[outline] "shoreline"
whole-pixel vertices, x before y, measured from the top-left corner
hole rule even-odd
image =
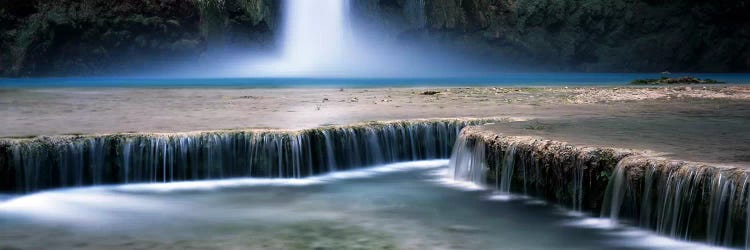
[[[341,89],[333,88],[288,88],[268,89],[224,88],[173,88],[161,89],[139,88],[44,88],[0,90],[0,117],[4,117],[4,126],[0,128],[0,137],[25,137],[47,135],[136,132],[175,132],[259,128],[295,129],[370,121],[464,117],[509,117],[532,118],[586,115],[610,115],[631,109],[648,110],[650,105],[679,106],[684,109],[696,106],[695,101],[715,103],[720,106],[731,102],[750,103],[750,86],[736,85],[692,86],[562,87],[526,87],[522,88],[494,87],[430,88],[426,87]],[[435,91],[433,95],[422,95],[427,91]],[[707,107],[713,104],[700,104]]]
[[[678,72],[665,75],[661,73],[612,73],[548,72],[528,72],[506,73],[491,73],[461,75],[403,76],[384,76],[363,77],[341,76],[287,77],[268,76],[204,77],[125,76],[108,76],[86,77],[66,76],[34,78],[0,78],[0,89],[13,88],[94,88],[98,87],[119,88],[250,88],[254,89],[299,88],[348,88],[352,89],[386,87],[413,88],[422,88],[493,87],[606,87],[629,86],[634,79],[648,79],[668,76],[679,77],[688,76],[702,78],[716,79],[728,85],[750,85],[750,73],[692,73]]]
[[[322,89],[281,88],[277,89],[147,89],[139,88],[127,89],[97,88],[0,90],[0,115],[3,119],[0,138],[13,139],[58,136],[69,137],[114,134],[166,134],[260,130],[275,131],[293,131],[331,126],[348,126],[376,121],[380,122],[444,118],[505,118],[524,125],[508,125],[509,131],[519,135],[536,135],[574,143],[653,150],[678,159],[705,162],[750,165],[750,145],[742,143],[750,140],[745,124],[750,123],[750,86],[736,85],[714,85],[705,87],[687,86],[568,87],[544,88],[509,88],[505,87]]]

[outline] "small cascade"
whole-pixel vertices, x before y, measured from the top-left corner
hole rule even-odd
[[[430,120],[409,122],[373,123],[339,127],[328,127],[298,131],[268,131],[260,130],[194,133],[182,134],[122,134],[95,136],[44,137],[33,139],[0,141],[0,192],[29,192],[50,188],[122,183],[163,182],[243,177],[299,178],[333,171],[401,161],[447,158],[461,128],[484,120]]]
[[[618,221],[620,214],[620,210],[622,206],[625,199],[626,189],[630,187],[625,183],[625,178],[626,164],[623,164],[624,160],[621,160],[617,165],[613,174],[612,178],[609,183],[605,192],[605,197],[609,197],[605,200],[602,209],[602,216],[607,217],[614,221]]]
[[[591,148],[579,148],[559,142],[522,137],[506,137],[490,132],[485,132],[476,127],[469,127],[464,129],[456,143],[451,160],[451,169],[455,179],[470,181],[480,185],[488,186],[493,185],[504,198],[516,193],[521,193],[525,196],[534,196],[567,205],[575,211],[600,209],[608,179],[600,173],[611,171],[618,160],[628,153],[605,149]]]
[[[481,185],[492,183],[505,195],[512,193],[520,193],[564,205],[581,212],[599,212],[615,224],[624,224],[646,228],[660,234],[683,240],[706,242],[714,245],[750,248],[750,172],[744,169],[713,166],[700,163],[677,161],[653,157],[634,151],[618,149],[589,147],[577,147],[561,142],[540,139],[535,137],[505,136],[477,127],[468,127],[463,129],[455,145],[450,165],[455,179],[471,181]]]
[[[572,187],[570,187],[572,200],[571,208],[575,211],[579,212],[583,211],[584,185],[585,165],[584,167],[583,161],[580,156],[576,156],[575,160],[572,166],[574,168],[571,174],[572,183]]]
[[[640,157],[620,161],[613,175],[604,204],[602,216],[607,217],[617,222],[628,224],[636,224],[642,227],[651,229],[658,233],[683,240],[696,240],[723,246],[746,246],[748,226],[747,209],[748,198],[745,191],[749,174],[741,169],[716,167],[682,162],[661,161]]]
[[[499,182],[499,186],[498,191],[503,194],[510,195],[511,191],[511,185],[513,177],[513,173],[515,168],[516,148],[515,144],[510,144],[506,150],[503,157],[502,162],[502,174],[501,178]]]
[[[454,180],[467,181],[480,185],[485,185],[485,175],[487,170],[485,156],[485,145],[479,140],[472,140],[462,136],[456,141],[449,163],[449,172]]]

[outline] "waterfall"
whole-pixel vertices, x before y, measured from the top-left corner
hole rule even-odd
[[[577,147],[561,142],[521,136],[503,136],[479,127],[468,127],[463,129],[455,145],[450,164],[453,177],[458,180],[471,181],[480,185],[494,182],[498,190],[504,194],[522,191],[526,194],[563,205],[569,205],[575,211],[599,212],[615,224],[623,224],[642,227],[660,234],[683,240],[700,241],[722,246],[750,248],[750,172],[745,169],[717,166],[658,158],[629,150],[589,147]],[[523,181],[515,185],[511,185],[511,181]]]
[[[475,183],[475,184],[484,185],[486,169],[485,152],[485,145],[479,140],[471,140],[464,136],[460,136],[456,142],[449,161],[449,173],[454,180],[467,181]]]
[[[692,165],[684,163],[666,163],[640,158],[621,160],[611,178],[603,208],[603,216],[608,217],[615,221],[627,224],[633,222],[644,228],[649,228],[661,234],[685,240],[702,240],[716,245],[735,246],[747,243],[748,222],[747,205],[748,195],[745,191],[749,174],[741,170],[729,168],[712,167],[703,165]]]
[[[371,123],[348,126],[290,131],[257,130],[166,134],[121,134],[94,136],[43,137],[34,139],[0,140],[0,192],[28,192],[49,188],[107,184],[143,182],[165,182],[240,177],[260,177],[297,178],[335,171],[401,161],[447,158],[461,128],[485,121],[481,120],[448,119],[442,120],[407,121],[384,123]]]
[[[583,211],[584,185],[585,167],[583,163],[584,162],[579,155],[577,155],[573,164],[574,171],[572,171],[572,195],[572,206],[571,206],[573,210],[579,212]],[[524,177],[524,183],[527,181]]]
[[[602,212],[602,216],[607,217],[611,219],[616,222],[620,215],[620,210],[625,199],[626,189],[630,187],[625,183],[625,178],[626,164],[623,164],[623,161],[620,161],[615,168],[615,170],[605,192],[605,197],[609,197],[604,201]]]
[[[503,194],[507,195],[511,195],[511,183],[513,178],[513,174],[515,167],[516,149],[515,145],[511,144],[506,148],[502,162],[502,175],[499,183],[499,187],[498,191]]]
[[[286,0],[284,14],[285,18],[283,43],[282,44],[284,70],[293,71],[305,71],[314,66],[321,66],[321,64],[329,64],[341,60],[348,45],[350,33],[349,6],[349,0]]]

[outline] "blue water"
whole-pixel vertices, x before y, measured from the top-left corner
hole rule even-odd
[[[0,78],[0,88],[51,87],[245,87],[267,88],[272,87],[348,87],[352,88],[385,87],[434,86],[608,86],[625,85],[634,79],[657,78],[663,76],[657,73],[505,73],[476,77],[407,78],[147,78],[113,77],[63,78]],[[669,77],[690,76],[702,78],[708,78],[734,84],[750,84],[750,74],[690,73],[673,73]]]
[[[710,249],[711,246],[674,240],[647,232],[570,212],[542,201],[523,198],[506,200],[496,199],[491,190],[482,190],[469,183],[458,182],[446,177],[448,159],[416,162],[405,162],[300,179],[264,179],[250,178],[227,180],[109,186],[55,190],[28,195],[0,204],[0,249],[167,249],[489,249]]]

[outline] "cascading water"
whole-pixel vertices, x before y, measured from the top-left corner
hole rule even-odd
[[[444,48],[437,43],[420,42],[414,43],[399,38],[390,32],[377,28],[360,11],[370,4],[380,5],[374,1],[327,0],[282,0],[281,26],[277,42],[278,51],[269,55],[245,54],[241,51],[232,54],[218,66],[210,64],[209,68],[219,68],[208,72],[218,71],[225,76],[328,78],[360,77],[398,77],[479,76],[480,72],[495,72],[499,69],[474,60],[469,60],[460,53],[452,54],[449,48]],[[428,2],[424,0],[404,0],[396,4],[403,6],[403,15],[409,30],[424,30],[432,13],[426,13]]]
[[[197,133],[193,134],[123,135],[109,135],[89,137],[55,137],[21,140],[0,141],[0,191],[29,192],[47,188],[135,182],[165,182],[224,178],[231,177],[260,177],[299,178],[333,171],[401,161],[443,158],[447,158],[461,128],[483,120],[440,120],[409,122],[375,123],[346,127],[331,127],[298,131],[241,131]]]
[[[627,223],[636,223],[642,227],[652,229],[658,233],[686,240],[701,240],[717,245],[732,246],[747,245],[748,220],[747,205],[748,195],[745,191],[748,184],[748,173],[737,169],[713,167],[699,165],[667,164],[635,158],[622,160],[613,174],[604,204],[602,216],[607,217],[616,222]]]
[[[285,17],[282,60],[287,68],[284,70],[293,70],[306,71],[315,66],[319,66],[338,61],[342,59],[348,44],[350,33],[349,8],[349,0],[287,0],[285,7]]]
[[[573,166],[574,170],[571,175],[572,175],[572,209],[579,212],[583,211],[584,185],[583,186],[585,171],[585,167],[581,158],[580,155],[577,155],[574,162]],[[524,177],[524,182],[526,182],[525,179]]]
[[[602,212],[602,215],[611,219],[616,222],[620,215],[620,210],[625,199],[626,189],[628,187],[625,183],[625,176],[626,166],[621,160],[616,167],[612,178],[609,182],[609,184],[605,192],[605,197],[610,197],[604,201]]]
[[[449,162],[449,174],[454,180],[467,181],[482,185],[484,184],[486,170],[485,151],[485,146],[481,141],[477,140],[470,141],[465,137],[461,136],[456,142]]]
[[[507,147],[502,160],[502,173],[501,178],[499,181],[499,186],[498,191],[502,194],[506,195],[510,195],[511,191],[511,185],[513,177],[513,173],[515,168],[516,146],[511,144]]]
[[[659,234],[683,240],[707,242],[713,245],[750,248],[750,195],[748,191],[750,172],[744,169],[716,166],[657,158],[627,150],[595,148],[578,148],[564,143],[529,137],[506,137],[474,127],[468,127],[462,131],[455,147],[451,162],[451,166],[457,180],[471,181],[483,186],[491,182],[505,195],[509,192],[520,192],[563,205],[569,205],[572,210],[593,213],[599,212],[613,226],[621,224],[647,228]],[[479,168],[492,174],[479,177],[472,173]]]

